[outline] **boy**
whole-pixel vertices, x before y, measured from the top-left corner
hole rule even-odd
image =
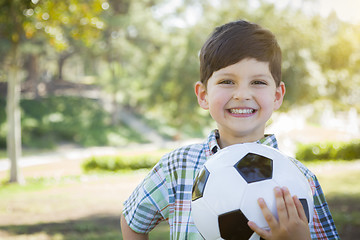
[[[200,53],[200,81],[195,84],[195,91],[200,107],[209,111],[212,118],[216,121],[218,129],[211,132],[205,142],[201,144],[195,144],[183,147],[166,154],[157,164],[124,204],[123,214],[121,218],[121,226],[124,239],[148,239],[147,233],[155,227],[162,220],[169,222],[171,239],[202,239],[191,217],[191,199],[193,182],[198,171],[208,158],[220,149],[233,144],[249,142],[255,142],[277,148],[277,143],[274,135],[264,135],[265,125],[272,113],[281,106],[285,92],[285,86],[281,79],[281,51],[273,34],[258,25],[244,21],[237,21],[229,23],[217,28],[203,46]],[[300,202],[295,196],[291,197],[289,191],[284,187],[274,189],[279,221],[272,215],[263,199],[259,199],[258,203],[270,227],[269,231],[261,229],[249,220],[248,226],[265,239],[339,239],[338,235],[320,186],[315,176],[305,167],[297,161],[293,160],[308,179],[313,191],[315,208],[313,224],[308,226],[304,211]]]

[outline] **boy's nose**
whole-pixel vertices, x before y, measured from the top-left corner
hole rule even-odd
[[[250,100],[251,98],[251,91],[249,89],[245,88],[238,88],[234,91],[233,96],[233,98],[237,100]]]

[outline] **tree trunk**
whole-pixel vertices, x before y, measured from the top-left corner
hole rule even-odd
[[[112,121],[111,122],[112,126],[116,126],[120,122],[119,115],[119,108],[116,97],[116,93],[113,93],[112,96],[112,105],[111,114],[112,118],[111,116]]]
[[[56,81],[60,81],[64,80],[63,73],[65,63],[69,57],[70,57],[76,52],[74,51],[68,51],[70,52],[66,52],[61,54],[60,55],[58,59],[58,75]]]
[[[8,79],[7,110],[7,122],[8,126],[7,141],[7,151],[11,166],[10,171],[10,182],[21,183],[23,180],[19,170],[18,163],[21,157],[21,126],[20,103],[20,80],[18,76],[18,47],[17,43],[14,43],[10,55],[11,59],[11,63],[9,71]]]
[[[58,61],[58,78],[55,80],[60,81],[64,80],[63,79],[63,68],[65,61],[68,58],[66,57],[61,56]]]
[[[28,74],[25,80],[25,90],[34,94],[36,98],[39,97],[38,90],[38,86],[40,83],[38,65],[38,56],[35,54],[29,54],[26,56],[26,60],[24,64],[24,68],[26,68],[27,74]]]

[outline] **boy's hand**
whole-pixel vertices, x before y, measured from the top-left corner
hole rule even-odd
[[[302,205],[297,196],[291,197],[289,190],[285,187],[281,188],[277,187],[274,189],[279,220],[276,219],[268,208],[263,198],[258,199],[258,203],[267,222],[271,230],[265,230],[257,226],[254,222],[250,221],[248,223],[249,227],[259,235],[263,238],[269,240],[283,240],[287,239],[296,240],[311,239],[310,232],[306,216]]]

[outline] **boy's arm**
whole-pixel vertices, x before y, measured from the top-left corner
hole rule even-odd
[[[127,223],[123,214],[121,214],[121,229],[122,235],[124,240],[148,240],[148,234],[144,234],[138,233],[132,230]]]
[[[282,240],[288,239],[295,240],[306,240],[311,239],[310,232],[307,219],[302,205],[296,196],[291,197],[289,190],[286,188],[280,188],[278,187],[274,189],[279,220],[276,219],[266,205],[263,199],[259,199],[259,205],[266,220],[271,230],[265,230],[259,227],[253,222],[249,221],[248,226],[254,231],[263,238],[269,240],[273,239]]]

